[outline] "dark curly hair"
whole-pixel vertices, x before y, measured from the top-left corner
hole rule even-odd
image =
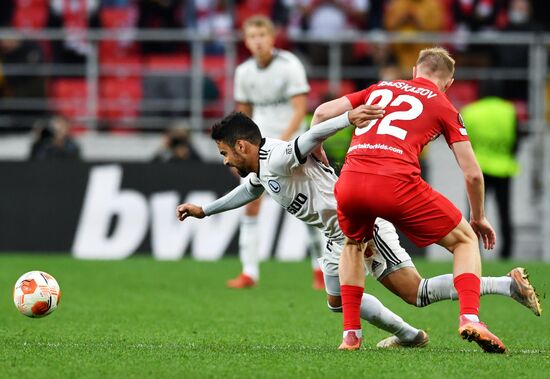
[[[259,128],[253,120],[241,112],[233,112],[217,123],[213,125],[211,133],[211,138],[216,141],[221,141],[233,148],[237,140],[245,140],[255,145],[260,145],[262,136]]]

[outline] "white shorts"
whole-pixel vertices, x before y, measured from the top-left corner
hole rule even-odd
[[[405,267],[415,267],[409,255],[404,248],[400,245],[398,236],[395,227],[389,222],[378,217],[375,222],[378,227],[378,231],[375,231],[373,240],[368,240],[367,245],[372,254],[370,257],[365,257],[365,261],[366,273],[372,275],[375,279],[380,280],[391,273]],[[324,256],[319,259],[320,266],[325,276],[325,283],[327,283],[327,277],[338,277],[339,258],[344,244],[344,240],[334,241],[329,240],[326,247]],[[339,281],[337,281],[330,289],[327,284],[327,293],[336,296],[340,295]],[[328,282],[335,282],[329,278]]]

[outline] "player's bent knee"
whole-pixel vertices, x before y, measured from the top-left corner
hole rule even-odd
[[[452,252],[460,245],[469,244],[477,246],[478,242],[478,238],[468,222],[463,219],[455,228],[440,241],[439,240],[438,244],[446,248]]]
[[[342,311],[342,306],[341,297],[339,296],[327,295],[327,306],[330,311],[335,312],[341,313]]]
[[[420,307],[419,306],[417,303],[417,293],[412,293],[412,292],[410,293],[405,294],[407,295],[402,296],[402,298],[407,304],[412,305],[416,307]]]

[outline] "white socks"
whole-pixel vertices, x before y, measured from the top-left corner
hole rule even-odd
[[[419,286],[417,296],[417,307],[423,307],[438,301],[451,299],[452,300],[457,300],[458,296],[453,283],[453,274],[446,274],[427,279],[422,279]],[[501,277],[482,277],[480,285],[480,295],[496,294],[510,297],[511,293],[510,290],[513,279],[507,276]]]
[[[258,253],[259,248],[258,227],[258,217],[254,216],[243,216],[240,224],[239,247],[239,254],[241,262],[243,266],[243,273],[249,276],[256,281],[258,281],[260,276]]]
[[[478,322],[480,321],[478,315],[472,314],[465,314],[461,315],[463,316],[469,320],[473,322]]]
[[[374,296],[364,293],[361,300],[360,311],[361,318],[367,321],[377,327],[393,334],[401,340],[406,341],[411,341],[418,335],[419,330],[409,325],[400,317],[388,309]]]
[[[480,295],[491,294],[497,294],[510,297],[511,295],[511,287],[513,279],[507,276],[501,277],[481,277],[480,290]]]

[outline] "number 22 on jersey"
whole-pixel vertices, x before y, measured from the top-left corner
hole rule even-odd
[[[379,89],[372,92],[365,103],[367,105],[371,105],[375,100],[380,99],[377,104],[383,108],[390,106],[398,106],[404,103],[410,105],[410,109],[403,111],[398,111],[389,113],[382,118],[371,121],[365,128],[355,128],[355,135],[359,136],[369,132],[378,122],[377,134],[386,134],[404,140],[407,134],[407,131],[391,124],[392,121],[399,120],[407,121],[416,119],[423,112],[423,105],[421,101],[415,97],[402,94],[395,97],[392,91],[388,89]]]

